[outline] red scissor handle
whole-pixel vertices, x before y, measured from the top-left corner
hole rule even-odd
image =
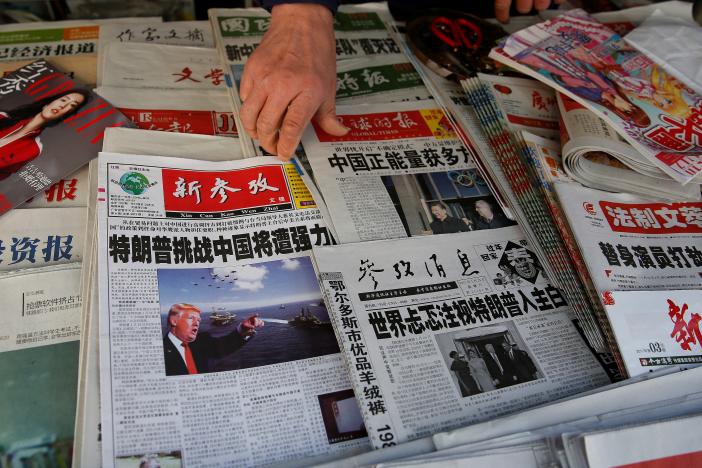
[[[464,18],[452,19],[442,16],[433,19],[431,25],[432,33],[443,42],[453,48],[460,48],[477,49],[483,41],[483,35],[481,29],[477,26]]]

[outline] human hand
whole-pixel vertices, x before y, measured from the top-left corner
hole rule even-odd
[[[258,314],[255,314],[248,317],[241,322],[238,327],[238,333],[243,337],[253,336],[258,328],[262,328],[264,325],[264,321],[258,318]]]
[[[313,118],[326,133],[337,136],[345,135],[349,131],[336,119],[335,108],[336,74],[336,48],[331,11],[323,5],[307,3],[279,4],[273,7],[270,25],[260,44],[246,63],[240,84],[240,96],[243,102],[240,112],[240,118],[245,130],[253,138],[258,139],[264,149],[285,161],[292,156],[309,121]]]
[[[534,7],[537,11],[541,11],[547,9],[551,3],[551,0],[516,0],[516,8],[519,13],[524,14],[529,13]],[[509,17],[510,7],[512,3],[512,0],[495,0],[494,6],[495,6],[495,18],[502,23],[509,23]],[[560,4],[563,0],[553,0],[553,3]]]

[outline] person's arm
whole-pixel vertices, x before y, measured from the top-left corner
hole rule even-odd
[[[336,74],[336,45],[334,36],[332,11],[322,3],[278,3],[273,6],[270,26],[262,41],[246,63],[241,81],[240,96],[244,103],[239,114],[245,131],[258,140],[265,150],[286,160],[292,156],[308,123],[313,118],[324,131],[330,134],[340,136],[349,131],[336,119],[335,108]]]

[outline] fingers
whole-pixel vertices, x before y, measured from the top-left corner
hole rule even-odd
[[[267,94],[263,87],[259,86],[253,89],[249,94],[248,99],[245,100],[240,110],[240,118],[246,132],[253,138],[258,138],[257,131],[257,122],[259,114],[265,104],[267,98]]]
[[[534,5],[534,0],[516,0],[516,8],[519,13],[524,14],[529,13]]]
[[[537,11],[541,11],[547,9],[550,4],[550,0],[534,0],[534,7]]]
[[[509,12],[511,4],[511,0],[495,0],[494,7],[495,5],[495,15],[496,19],[502,23],[507,23],[509,20]]]
[[[263,108],[259,114],[256,123],[256,131],[261,146],[267,151],[272,154],[276,154],[279,137],[279,129],[281,126],[289,105],[293,97],[284,92],[278,93],[270,93]]]
[[[335,103],[333,99],[329,99],[322,104],[315,115],[315,119],[322,129],[328,134],[336,136],[343,136],[350,130],[338,121],[335,112]]]
[[[307,124],[315,113],[318,104],[308,95],[301,94],[294,99],[288,108],[280,129],[276,153],[280,159],[287,160],[292,156],[301,138],[303,132]]]

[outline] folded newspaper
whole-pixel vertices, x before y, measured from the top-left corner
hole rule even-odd
[[[549,283],[539,262],[516,226],[485,232],[446,234],[439,243],[429,238],[413,238],[314,248],[315,259],[331,317],[361,407],[369,437],[375,448],[382,448],[484,420],[604,385],[609,382],[607,375],[572,323],[573,316],[560,291]]]
[[[702,98],[645,56],[626,44],[618,34],[580,10],[572,10],[564,14],[511,35],[490,53],[490,57],[521,72],[540,80],[590,109],[610,124],[645,158],[675,180],[684,184],[698,177],[702,171],[702,145],[698,129],[702,107]]]
[[[98,180],[100,373],[103,467],[119,466],[150,458],[189,465],[248,465],[289,461],[307,456],[367,450],[368,442],[364,426],[327,312],[311,260],[311,247],[333,244],[333,233],[293,164],[267,157],[220,163],[182,159],[101,153]]]
[[[566,172],[576,180],[589,187],[610,191],[632,193],[649,199],[668,200],[700,200],[700,184],[692,182],[684,186],[666,176],[660,169],[649,163],[608,124],[588,109],[565,95],[558,93],[557,99],[561,117],[561,140],[563,147],[563,166]]]

